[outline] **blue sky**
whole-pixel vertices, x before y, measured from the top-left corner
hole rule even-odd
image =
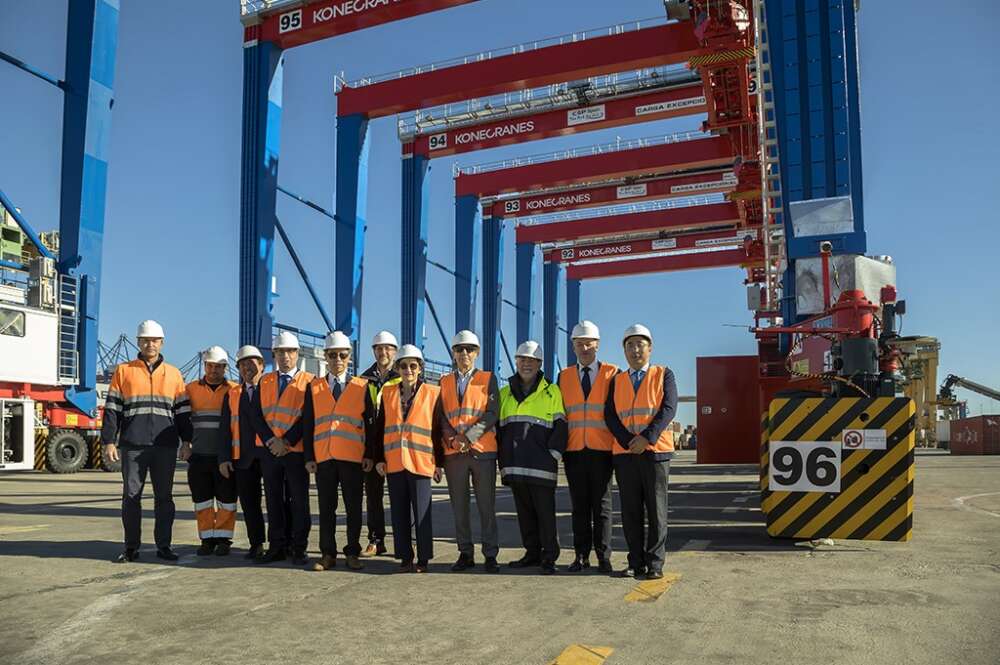
[[[1000,358],[996,344],[1000,318],[1000,226],[995,201],[1000,184],[1000,138],[991,111],[1000,105],[994,65],[1000,53],[995,34],[1000,8],[989,0],[967,0],[943,12],[941,2],[918,0],[901,12],[896,3],[864,2],[859,16],[866,220],[870,253],[894,256],[901,296],[909,303],[902,333],[938,336],[942,342],[941,371],[1000,386]],[[104,341],[133,330],[140,319],[154,317],[166,327],[168,359],[180,364],[211,343],[234,349],[237,332],[237,265],[242,75],[241,30],[237,0],[122,0],[108,195],[100,327]],[[280,183],[332,209],[334,166],[335,73],[354,78],[578,30],[662,15],[661,0],[590,1],[484,0],[474,4],[290,50],[286,59]],[[754,354],[753,337],[738,326],[750,324],[740,270],[714,270],[585,282],[582,315],[599,323],[606,337],[604,359],[621,363],[617,338],[632,321],[644,321],[656,334],[654,360],[674,367],[682,394],[694,394],[696,356]],[[61,92],[0,62],[0,186],[39,231],[57,228]],[[394,117],[373,122],[362,340],[381,328],[398,329],[400,164]],[[432,162],[429,258],[452,264],[453,163],[473,164],[505,157],[698,128],[700,118],[694,117],[543,141]],[[66,0],[0,0],[0,48],[59,77],[64,67]],[[329,309],[333,298],[333,227],[329,220],[289,199],[279,199],[278,212]],[[321,331],[323,324],[279,242],[277,320]],[[453,327],[452,277],[429,266],[428,289],[449,333]],[[446,352],[428,316],[428,355],[444,360]],[[967,394],[972,413],[1000,411],[999,404]],[[513,233],[508,231],[507,296],[513,298]],[[504,330],[513,341],[514,311],[504,309]],[[693,423],[693,408],[684,405],[679,419]]]

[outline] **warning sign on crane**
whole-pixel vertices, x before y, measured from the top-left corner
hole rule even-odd
[[[849,429],[842,432],[842,441],[844,449],[853,450],[886,450],[886,431],[883,429]]]

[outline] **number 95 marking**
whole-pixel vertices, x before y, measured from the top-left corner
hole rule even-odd
[[[824,492],[837,493],[841,491],[841,442],[802,442],[772,441],[770,445],[769,488],[774,491]]]

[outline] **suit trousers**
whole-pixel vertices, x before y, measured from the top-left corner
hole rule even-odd
[[[344,554],[350,556],[357,556],[361,554],[360,537],[362,526],[362,515],[363,473],[361,463],[331,459],[318,464],[316,478],[319,508],[320,550],[323,555],[337,556],[336,538],[338,497],[338,486],[343,495],[346,516],[347,542],[343,550]]]
[[[588,558],[592,548],[599,560],[608,560],[611,554],[612,514],[612,495],[611,482],[613,467],[611,453],[584,448],[580,451],[566,452],[563,459],[572,505],[572,520],[575,554]]]
[[[630,568],[644,567],[656,571],[661,571],[665,560],[667,528],[669,460],[656,461],[652,453],[647,451],[640,455],[624,454],[615,455],[613,462],[620,500],[623,530],[628,548],[628,563]]]

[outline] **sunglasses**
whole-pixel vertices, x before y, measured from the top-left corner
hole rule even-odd
[[[349,359],[352,353],[345,351],[335,353],[329,353],[326,355],[333,357],[340,358],[338,359],[344,360]]]
[[[415,371],[420,371],[420,364],[415,362],[412,363],[402,363],[398,366],[400,370]]]
[[[462,345],[453,347],[453,350],[457,353],[466,353],[470,354],[478,351],[478,347],[470,345]]]

